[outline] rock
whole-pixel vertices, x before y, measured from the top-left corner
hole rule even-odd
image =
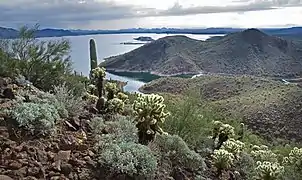
[[[71,159],[69,162],[70,164],[77,167],[81,167],[85,166],[86,162],[82,160],[77,159],[73,158],[75,159]]]
[[[38,176],[40,173],[40,168],[36,167],[30,167],[32,168],[28,168],[28,175],[31,176]]]
[[[57,155],[56,155],[54,160],[57,161],[57,160],[66,161],[66,162],[69,161],[71,152],[70,150],[66,151],[59,151]]]
[[[4,137],[5,138],[9,138],[9,133],[7,127],[1,126],[0,129],[0,136]],[[2,118],[0,116],[0,122]]]
[[[48,159],[47,154],[46,152],[39,149],[37,150],[37,154],[38,160],[42,163],[46,163]]]
[[[0,175],[0,180],[13,180],[11,177],[4,175]]]
[[[17,171],[21,174],[19,175],[22,175],[23,177],[27,175],[27,169],[29,169],[25,166],[21,168]]]
[[[29,177],[24,178],[24,180],[38,180],[38,179],[32,176],[27,176]]]
[[[61,166],[61,172],[66,176],[67,176],[71,173],[73,168],[72,165],[71,165],[67,163],[62,163]]]
[[[5,88],[3,92],[3,94],[4,98],[13,99],[15,99],[15,95],[13,91],[13,89],[9,88]]]
[[[96,162],[91,159],[90,156],[85,156],[84,159],[87,163],[88,164],[94,167],[96,164]]]
[[[12,161],[14,162],[9,163],[9,168],[14,169],[12,170],[17,170],[21,168],[22,166],[22,164],[17,161]]]

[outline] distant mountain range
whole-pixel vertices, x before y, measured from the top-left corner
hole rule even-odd
[[[225,36],[211,38],[205,41],[201,41],[189,38],[185,36],[170,36],[162,38],[147,44],[130,52],[116,56],[107,58],[101,65],[110,70],[121,71],[150,72],[154,74],[163,75],[190,74],[196,74],[202,72],[211,73],[234,74],[245,74],[261,76],[288,77],[294,77],[302,75],[302,41],[294,40],[289,40],[274,36],[269,35],[257,29],[249,29],[239,32],[231,33]],[[280,33],[282,30],[274,30],[275,33]]]
[[[226,34],[243,31],[245,29],[237,28],[217,28],[195,29],[188,29],[166,28],[153,28],[149,29],[143,28],[129,28],[131,29],[109,30],[75,30],[53,29],[44,29],[40,30],[36,33],[36,37],[50,37],[73,36],[85,35],[102,34],[112,34],[133,33],[149,33],[172,34]],[[264,28],[260,30],[270,35],[274,35],[288,37],[293,37],[295,38],[300,36],[302,40],[302,27],[293,27],[291,28]],[[18,31],[12,28],[8,28],[0,27],[0,38],[16,38],[18,35]]]

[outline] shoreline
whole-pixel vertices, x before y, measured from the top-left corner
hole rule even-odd
[[[156,75],[162,77],[167,77],[183,75],[192,75],[192,77],[195,75],[203,74],[206,72],[186,72],[170,74],[165,74],[159,73],[155,71],[140,71],[126,70],[118,69],[106,68],[106,72],[107,71],[111,73],[117,72],[126,73],[148,73],[152,75]]]

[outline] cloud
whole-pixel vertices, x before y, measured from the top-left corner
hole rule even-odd
[[[298,7],[302,6],[302,0],[258,0],[254,1],[248,0],[234,0],[233,2],[237,4],[235,5],[219,6],[205,6],[189,7],[185,8],[181,5],[179,3],[175,3],[174,6],[167,10],[161,12],[156,15],[161,16],[179,16],[188,15],[199,14],[220,13],[234,13],[232,12],[241,13],[255,11],[271,10],[276,9],[288,7]]]
[[[43,27],[60,27],[64,28],[77,27],[92,27],[91,23],[100,22],[100,23],[105,22],[111,24],[110,22],[123,23],[123,21],[129,22],[129,19],[133,19],[133,21],[146,17],[160,17],[179,16],[200,14],[221,13],[241,13],[255,11],[271,10],[288,7],[298,7],[302,6],[302,0],[233,0],[233,3],[222,6],[205,6],[185,7],[177,2],[170,8],[163,10],[135,5],[131,5],[131,0],[129,0],[129,4],[120,4],[118,1],[106,0],[39,0],[10,0],[6,1],[0,1],[0,10],[1,14],[0,19],[0,25],[16,27],[25,24],[32,24],[39,23]]]

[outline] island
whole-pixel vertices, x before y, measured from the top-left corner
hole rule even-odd
[[[141,41],[154,41],[154,39],[150,37],[144,36],[140,36],[142,37],[134,38],[134,40]]]

